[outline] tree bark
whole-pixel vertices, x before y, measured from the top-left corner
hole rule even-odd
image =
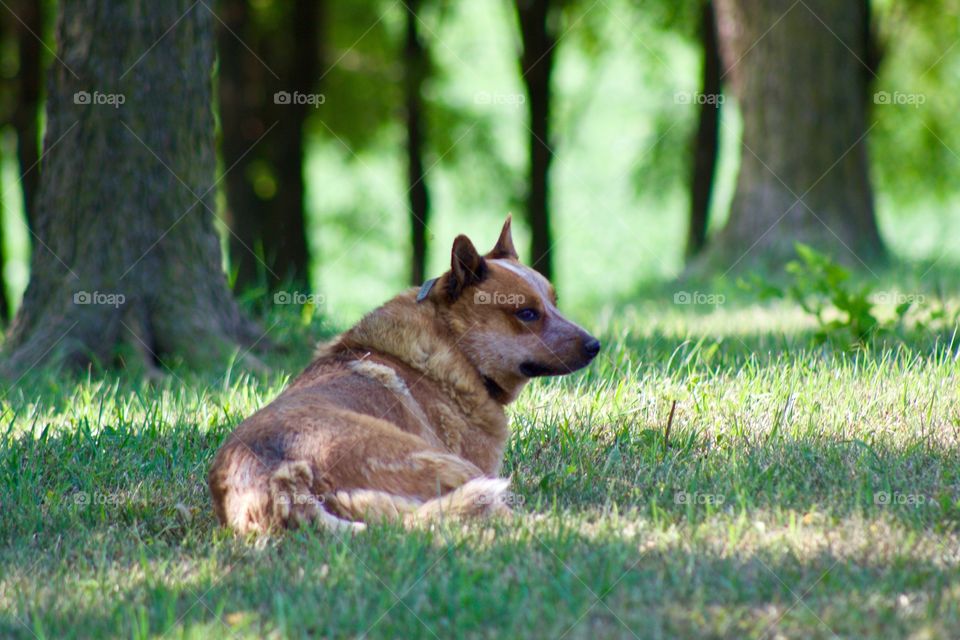
[[[2,180],[0,180],[0,325],[5,326],[10,316],[10,309],[6,289],[6,280],[4,276],[4,271],[6,264],[6,258],[4,224],[6,213],[6,209],[4,205],[4,186]],[[3,152],[2,145],[0,145],[0,167],[3,167]]]
[[[309,116],[317,109],[308,103],[287,105],[288,110],[278,115],[277,132],[281,145],[273,148],[280,188],[274,203],[273,219],[264,224],[264,245],[276,255],[274,271],[290,279],[296,285],[306,286],[309,282],[310,261],[307,243],[304,169],[305,155],[305,126]],[[321,18],[321,3],[317,0],[296,0],[293,6],[294,55],[290,63],[290,80],[295,90],[305,93],[313,93],[319,76],[319,45],[318,30]],[[275,287],[282,283],[275,281],[271,283]]]
[[[417,285],[425,280],[427,249],[427,222],[430,212],[430,198],[425,179],[424,160],[425,135],[424,131],[422,89],[428,69],[428,62],[426,52],[418,34],[417,16],[420,6],[419,0],[408,0],[406,7],[406,29],[404,51],[405,79],[405,113],[407,136],[408,193],[411,233],[412,255],[410,277],[412,284]]]
[[[261,277],[263,246],[260,241],[259,220],[265,216],[263,204],[254,189],[254,178],[250,175],[254,160],[263,152],[259,145],[269,145],[268,130],[274,122],[266,122],[263,105],[271,89],[261,77],[270,71],[254,66],[249,73],[246,66],[252,64],[242,43],[254,41],[250,27],[249,7],[246,0],[221,0],[218,6],[219,15],[226,25],[217,25],[217,94],[221,128],[220,150],[223,167],[236,167],[224,177],[226,200],[225,218],[230,231],[229,246],[230,267],[236,279],[234,288],[241,290],[252,287],[260,281],[266,283],[267,277]]]
[[[220,261],[220,245],[213,226],[215,150],[211,87],[214,35],[212,13],[188,0],[146,3],[135,1],[61,0],[57,36],[59,61],[54,62],[49,74],[45,152],[36,201],[35,229],[38,241],[32,257],[31,278],[5,347],[4,374],[20,375],[45,362],[112,364],[121,345],[133,347],[150,366],[154,357],[177,356],[194,365],[205,365],[228,358],[237,345],[251,344],[260,337],[255,327],[243,318],[229,292]],[[97,34],[121,34],[125,37],[101,37]]]
[[[28,227],[32,228],[35,196],[39,177],[39,112],[43,71],[41,63],[42,58],[41,43],[37,37],[44,34],[46,21],[44,13],[46,6],[45,1],[27,0],[18,3],[15,7],[19,20],[13,20],[17,42],[19,64],[17,80],[18,88],[18,97],[13,117],[13,123],[16,133],[24,212]]]
[[[529,125],[529,177],[526,204],[528,218],[531,228],[531,265],[549,279],[553,275],[552,252],[552,237],[550,221],[549,176],[553,155],[551,147],[551,80],[555,55],[556,37],[550,23],[552,5],[551,0],[516,0],[523,49],[520,62],[523,81],[527,90]]]
[[[811,244],[849,264],[867,263],[883,256],[884,250],[875,219],[867,156],[867,132],[863,61],[867,48],[862,27],[864,3],[815,0],[794,4],[788,0],[716,0],[718,31],[726,75],[738,99],[744,121],[740,172],[728,223],[704,255],[717,268],[726,270],[760,264],[778,266],[794,256],[794,242]]]
[[[278,102],[275,97],[278,93],[312,95],[319,75],[320,59],[319,29],[323,16],[323,3],[316,0],[297,0],[286,8],[281,27],[271,29],[254,24],[245,0],[225,0],[220,4],[222,17],[228,28],[220,28],[218,33],[219,57],[218,89],[222,130],[222,154],[225,167],[237,166],[226,178],[228,225],[231,231],[230,247],[231,265],[237,272],[236,287],[242,289],[265,284],[271,291],[287,283],[302,287],[308,283],[310,262],[307,242],[303,167],[305,122],[317,106],[292,99],[287,103]],[[257,186],[258,172],[268,174],[273,183],[267,192]],[[244,43],[255,43],[257,55],[248,51]]]
[[[685,256],[689,259],[700,253],[706,243],[715,171],[719,150],[719,141],[721,80],[720,61],[713,4],[712,0],[704,0],[701,11],[701,43],[703,48],[701,94],[702,99],[698,106],[698,126],[695,134],[691,191],[690,218]]]
[[[863,58],[864,63],[862,70],[864,81],[865,98],[868,106],[872,101],[873,88],[884,54],[873,20],[872,0],[861,0],[863,5],[862,14],[862,24],[863,36],[865,43],[865,54]]]

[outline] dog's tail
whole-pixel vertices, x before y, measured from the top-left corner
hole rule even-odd
[[[348,518],[367,521],[401,521],[406,527],[412,527],[425,523],[447,519],[457,520],[483,518],[508,514],[509,479],[482,477],[470,480],[456,489],[442,496],[424,502],[413,498],[372,490],[338,491],[331,498],[331,506],[335,506],[337,512]]]
[[[404,523],[409,526],[425,522],[441,520],[447,518],[456,519],[485,518],[509,513],[508,501],[509,491],[509,480],[504,478],[493,478],[484,477],[471,480],[448,494],[425,502],[417,510],[405,515]]]
[[[355,532],[363,530],[369,522],[395,521],[410,527],[437,520],[479,518],[508,513],[507,502],[509,479],[480,477],[469,480],[447,494],[428,500],[376,490],[363,489],[325,492],[322,480],[318,482],[308,464],[303,461],[286,461],[267,474],[258,468],[241,473],[231,467],[234,473],[248,480],[243,483],[226,481],[223,465],[213,465],[209,479],[215,510],[219,520],[239,532],[265,534],[276,530],[306,526],[316,526],[335,532]]]
[[[310,523],[315,523],[329,530],[342,532],[359,531],[365,528],[364,523],[341,519],[328,512],[312,490],[314,476],[309,466],[304,462],[285,462],[276,469],[269,479],[269,491],[273,523],[288,528],[300,526]]]

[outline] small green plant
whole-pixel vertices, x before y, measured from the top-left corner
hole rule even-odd
[[[855,343],[862,344],[877,334],[889,332],[902,326],[905,317],[911,307],[919,303],[915,297],[906,297],[894,307],[892,316],[884,317],[877,314],[874,289],[869,283],[853,284],[850,271],[829,257],[802,243],[794,245],[799,258],[786,264],[785,270],[791,277],[789,284],[782,288],[754,276],[747,286],[758,291],[762,297],[792,300],[816,319],[818,326],[816,337],[821,343],[831,338],[851,338]]]

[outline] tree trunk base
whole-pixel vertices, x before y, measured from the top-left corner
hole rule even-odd
[[[754,272],[773,277],[782,272],[786,264],[797,258],[796,245],[801,244],[812,246],[838,263],[856,270],[869,269],[887,264],[888,256],[881,245],[866,237],[841,236],[842,230],[834,231],[824,224],[818,229],[810,224],[809,219],[791,220],[792,212],[768,227],[737,235],[736,228],[729,225],[707,244],[702,252],[690,260],[684,271],[684,278],[700,279],[707,277],[739,275]],[[811,215],[805,209],[804,214]]]
[[[272,346],[257,324],[239,315],[231,319],[218,317],[198,317],[189,309],[170,309],[152,316],[144,303],[126,301],[121,305],[83,303],[83,297],[114,295],[85,292],[65,292],[70,298],[82,300],[56,313],[46,313],[30,326],[23,326],[30,318],[18,317],[4,350],[6,355],[0,365],[0,378],[22,378],[37,367],[80,370],[91,365],[99,369],[115,367],[143,372],[148,378],[160,378],[165,370],[179,364],[200,370],[221,368],[239,356],[246,368],[258,373],[268,369],[251,351],[259,353]]]

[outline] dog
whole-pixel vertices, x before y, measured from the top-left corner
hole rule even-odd
[[[453,241],[450,270],[419,288],[411,288],[379,307],[331,342],[319,348],[314,360],[275,400],[241,423],[217,452],[207,478],[218,522],[240,533],[264,534],[306,525],[337,531],[356,531],[375,521],[398,521],[408,526],[437,519],[482,517],[508,513],[508,480],[498,477],[508,430],[505,408],[532,378],[567,374],[588,365],[600,351],[600,341],[559,313],[553,287],[540,273],[519,263],[508,216],[494,248],[482,257],[464,234]]]

